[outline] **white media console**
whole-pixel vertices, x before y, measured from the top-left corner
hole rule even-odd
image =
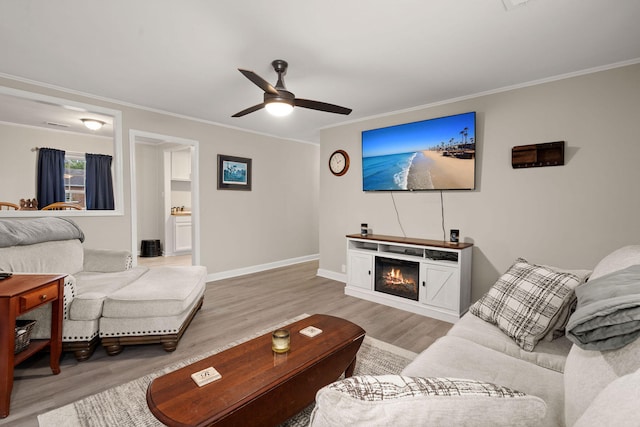
[[[471,284],[472,244],[378,235],[362,236],[358,234],[347,235],[348,274],[345,294],[452,323],[456,322],[467,310],[470,304]]]

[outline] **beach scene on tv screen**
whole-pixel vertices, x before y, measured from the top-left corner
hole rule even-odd
[[[475,112],[462,114],[366,131],[362,131],[363,177],[363,191],[370,191],[475,189]]]

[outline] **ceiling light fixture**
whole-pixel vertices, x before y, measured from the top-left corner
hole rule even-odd
[[[285,100],[277,100],[266,103],[265,108],[270,114],[276,116],[280,117],[289,115],[293,110],[293,105]]]
[[[81,120],[85,126],[89,129],[94,131],[97,130],[101,129],[106,123],[102,121],[94,119],[90,119],[84,118],[85,119],[81,119]]]

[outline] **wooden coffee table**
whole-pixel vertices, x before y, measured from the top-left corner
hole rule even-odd
[[[314,401],[316,392],[324,386],[338,379],[343,372],[348,376],[352,375],[355,364],[356,354],[365,336],[365,330],[350,322],[333,316],[316,314],[287,326],[291,336],[291,350],[284,354],[275,354],[271,348],[271,332],[153,380],[147,390],[147,400],[150,410],[160,421],[169,426],[264,426],[277,425],[299,412]],[[198,388],[190,375],[212,366],[222,375],[221,379]],[[311,339],[298,332],[308,326],[314,326],[324,331]]]

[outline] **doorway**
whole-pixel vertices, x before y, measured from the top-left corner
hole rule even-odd
[[[163,255],[175,255],[174,250],[167,250],[166,245],[173,245],[170,235],[167,239],[167,231],[177,217],[171,203],[171,172],[170,153],[175,151],[189,154],[190,177],[188,181],[180,184],[181,196],[191,202],[180,214],[181,230],[183,230],[187,212],[190,219],[191,265],[200,265],[200,250],[199,179],[199,141],[135,130],[130,130],[131,205],[132,254],[139,254],[141,241],[147,239],[158,239],[162,240]],[[184,259],[184,253],[179,255]],[[185,195],[185,190],[190,193]]]

